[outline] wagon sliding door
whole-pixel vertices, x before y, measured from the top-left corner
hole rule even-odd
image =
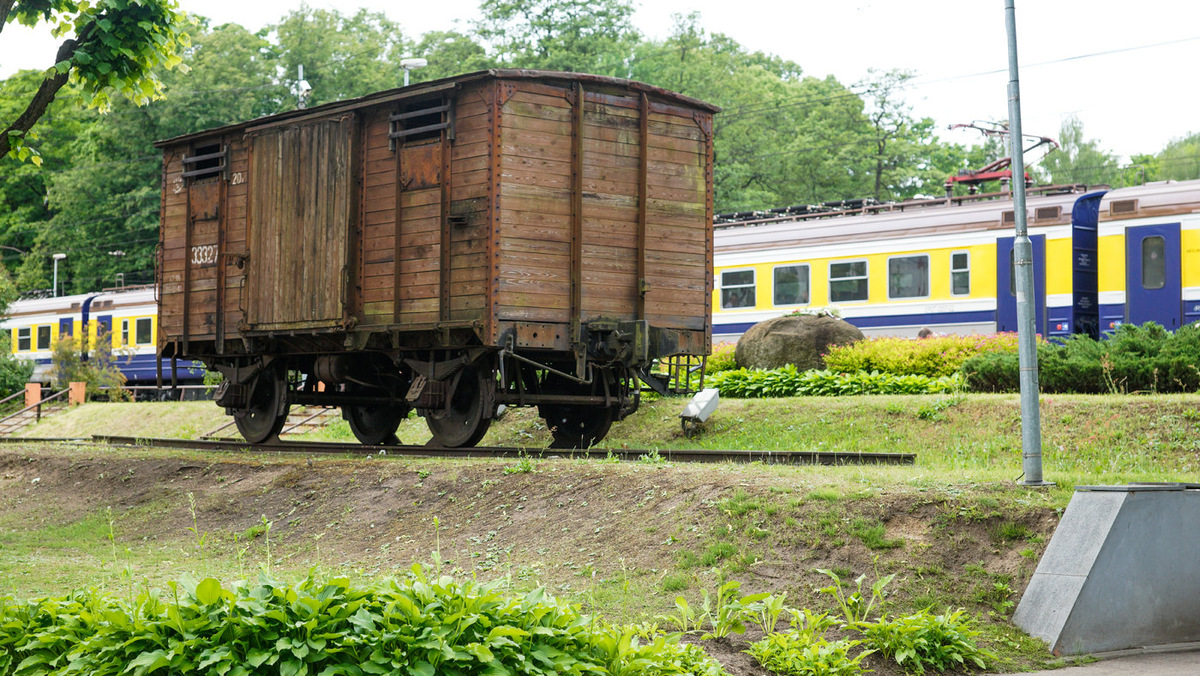
[[[335,328],[347,320],[351,240],[357,209],[353,140],[356,126],[354,114],[340,117],[271,127],[251,133],[251,197],[249,205],[247,283],[244,293],[247,328],[252,331],[284,330],[294,328]]]

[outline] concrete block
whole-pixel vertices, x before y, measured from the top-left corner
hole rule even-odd
[[[1014,615],[1014,624],[1046,642],[1055,654],[1083,654],[1200,640],[1200,486],[1192,484],[1134,485],[1115,487],[1078,487]]]

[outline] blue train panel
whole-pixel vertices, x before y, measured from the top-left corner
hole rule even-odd
[[[1100,337],[1100,308],[1098,300],[1098,277],[1099,273],[1098,248],[1098,228],[1100,203],[1106,191],[1099,191],[1086,194],[1075,203],[1072,212],[1072,297],[1071,316],[1067,318],[1067,325],[1063,330],[1074,333],[1084,333],[1095,339]],[[1053,312],[1050,320],[1052,335],[1059,323]]]
[[[1172,332],[1181,326],[1182,312],[1182,296],[1180,223],[1172,224],[1129,227],[1125,234],[1126,254],[1126,322],[1136,324],[1154,321]]]
[[[1016,289],[1013,259],[1015,237],[1002,237],[997,239],[997,309],[995,316],[997,331],[1004,332],[1014,332],[1018,330]],[[1036,333],[1046,336],[1046,237],[1040,234],[1030,236],[1033,251],[1035,312]]]

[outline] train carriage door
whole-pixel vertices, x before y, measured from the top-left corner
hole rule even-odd
[[[251,188],[249,204],[247,281],[244,289],[246,319],[249,330],[309,330],[347,325],[347,300],[350,289],[351,246],[358,204],[356,160],[353,141],[357,127],[355,113],[348,114],[298,123],[288,121],[251,131]]]
[[[1126,323],[1138,324],[1153,321],[1170,330],[1176,330],[1181,324],[1181,265],[1180,224],[1175,224],[1128,227],[1126,231]]]
[[[96,334],[97,345],[103,337],[108,336],[106,343],[111,347],[112,345],[112,331],[113,321],[111,315],[101,315],[96,318],[97,325]]]
[[[73,337],[74,320],[73,318],[64,318],[59,320],[59,339]]]
[[[1014,237],[997,238],[997,313],[996,317],[997,331],[1013,332],[1018,331],[1016,287],[1014,272]],[[1046,243],[1044,235],[1031,235],[1033,254],[1035,297],[1035,315],[1036,333],[1046,336],[1046,310],[1045,257]]]

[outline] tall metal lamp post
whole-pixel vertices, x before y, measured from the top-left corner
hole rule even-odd
[[[405,58],[400,61],[400,65],[404,72],[403,86],[407,87],[409,85],[410,75],[410,71],[426,67],[428,63],[427,59],[421,58]]]
[[[1021,409],[1024,486],[1044,486],[1049,484],[1043,480],[1038,374],[1034,296],[1035,290],[1031,240],[1028,236],[1023,151],[1014,0],[1005,0],[1009,69],[1008,102],[1010,121],[1010,148],[1015,224],[1014,261],[1017,303],[1019,371]]]
[[[52,255],[53,261],[53,280],[52,297],[58,297],[58,262],[66,258],[68,254],[62,253],[57,253]]]

